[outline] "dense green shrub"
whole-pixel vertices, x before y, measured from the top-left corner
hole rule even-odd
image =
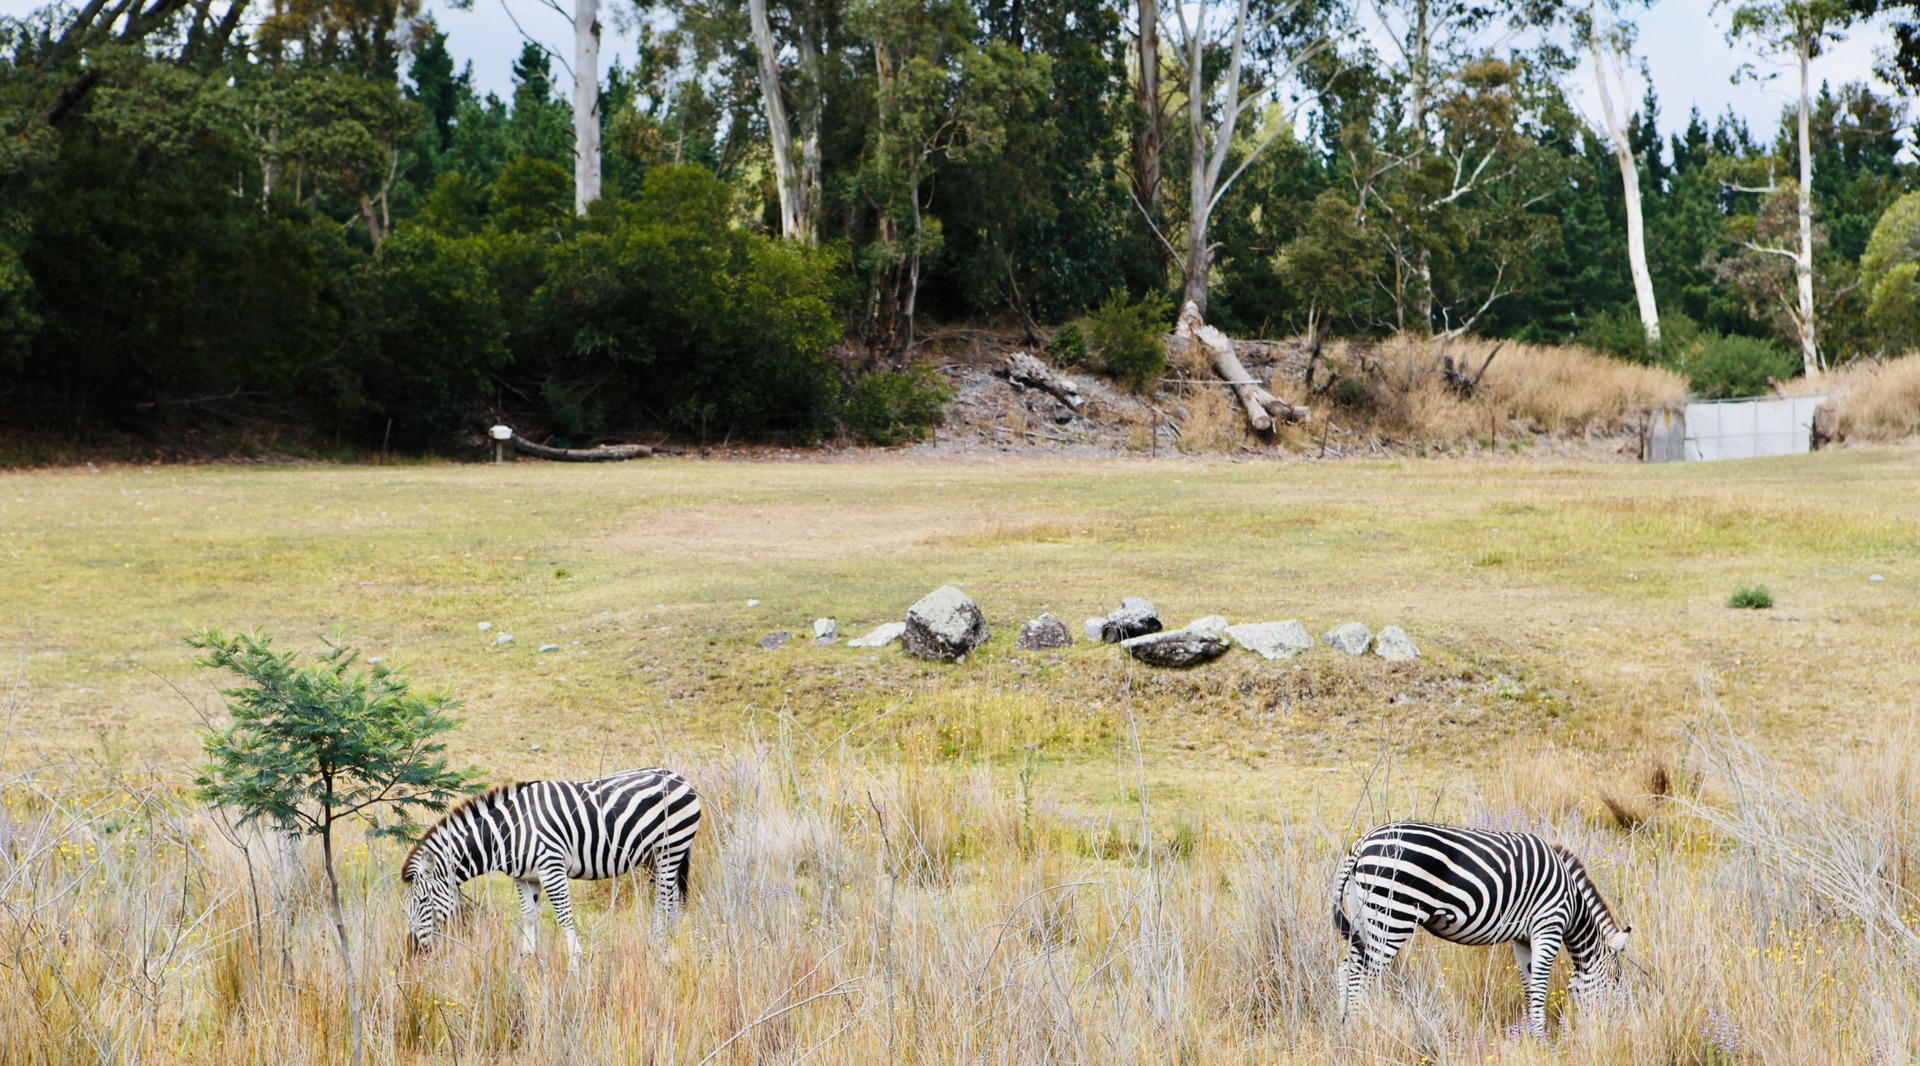
[[[1770,391],[1772,382],[1792,378],[1801,370],[1801,361],[1798,355],[1771,341],[1745,336],[1726,336],[1704,329],[1692,340],[1684,344],[1673,342],[1667,363],[1688,377],[1693,394],[1708,400],[1764,395]]]
[[[1759,338],[1724,334],[1702,327],[1684,315],[1673,313],[1661,316],[1662,338],[1657,348],[1648,349],[1636,310],[1622,307],[1593,316],[1577,337],[1579,343],[1597,352],[1632,362],[1663,365],[1687,376],[1692,394],[1708,400],[1760,395],[1769,392],[1773,381],[1794,377],[1802,369],[1798,356],[1775,342]]]
[[[1106,371],[1127,388],[1137,392],[1147,391],[1153,382],[1164,374],[1167,363],[1165,336],[1168,332],[1171,310],[1170,302],[1164,296],[1150,296],[1134,303],[1123,290],[1116,290],[1104,303],[1087,317],[1085,334],[1088,346],[1098,354]]]
[[[1727,606],[1736,609],[1768,609],[1774,607],[1774,600],[1769,591],[1763,584],[1739,589],[1727,600]]]
[[[1063,368],[1078,367],[1086,362],[1088,354],[1084,335],[1079,323],[1067,323],[1059,328],[1047,350],[1048,357],[1055,366]]]
[[[842,335],[834,306],[834,275],[844,255],[839,247],[808,248],[750,233],[732,225],[730,188],[701,168],[666,166],[649,170],[639,202],[606,205],[586,218],[577,236],[552,248],[515,369],[532,371],[551,407],[578,431],[594,431],[648,421],[689,431],[814,436],[830,423],[838,383],[828,352]]]
[[[926,438],[943,419],[943,406],[954,394],[954,390],[938,372],[929,367],[919,366],[904,371],[874,373],[858,379],[848,390],[842,416],[847,429],[868,443],[885,446]]]

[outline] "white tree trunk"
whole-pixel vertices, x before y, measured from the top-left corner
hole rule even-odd
[[[575,140],[575,173],[576,213],[584,215],[589,205],[601,196],[601,159],[600,98],[598,88],[598,62],[601,25],[597,22],[597,0],[576,0],[574,20],[575,45],[573,109]]]
[[[1597,0],[1590,0],[1590,45],[1605,129],[1622,177],[1627,220],[1629,264],[1641,321],[1649,350],[1656,347],[1661,339],[1658,310],[1646,256],[1642,200],[1637,168],[1624,118],[1615,108],[1610,72],[1616,69],[1612,50],[1604,45]]]
[[[797,27],[802,66],[808,81],[806,99],[802,109],[802,139],[799,175],[799,215],[801,222],[800,239],[807,244],[817,243],[822,196],[821,133],[824,105],[818,49],[812,29],[803,23]]]
[[[1811,32],[1804,32],[1798,43],[1800,86],[1797,115],[1799,158],[1798,218],[1799,246],[1795,262],[1797,279],[1804,375],[1809,378],[1818,377],[1823,369],[1818,349],[1814,295],[1812,210],[1811,196],[1812,164],[1810,129],[1809,68],[1813,41]]]
[[[769,130],[779,207],[782,236],[799,240],[803,231],[800,184],[795,164],[791,130],[788,122],[780,83],[776,49],[773,39],[765,0],[748,0],[751,30],[758,59],[758,80]]]
[[[1185,43],[1187,52],[1189,123],[1192,145],[1189,187],[1190,196],[1188,245],[1184,277],[1184,300],[1195,307],[1203,320],[1207,310],[1209,263],[1207,240],[1212,189],[1207,179],[1207,141],[1206,100],[1204,92],[1204,67],[1205,26],[1208,3],[1202,0],[1196,6],[1194,26]]]

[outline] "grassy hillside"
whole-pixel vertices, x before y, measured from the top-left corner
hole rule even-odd
[[[404,954],[394,849],[350,846],[345,884],[376,1061],[889,1062],[1782,1062],[1911,1058],[1920,1015],[1919,800],[1910,669],[1920,651],[1920,470],[1914,450],[1858,450],[1752,463],[1655,467],[1476,461],[1277,463],[652,462],[607,467],[171,468],[26,473],[0,479],[0,634],[12,657],[0,770],[0,1026],[27,1061],[344,1062],[340,974],[311,872],[279,866],[256,836],[231,836],[185,797],[200,715],[220,708],[178,639],[192,625],[260,626],[301,648],[332,630],[468,701],[452,754],[505,780],[664,762],[687,769],[710,801],[689,916],[672,939],[649,939],[633,907],[640,879],[577,886],[590,959],[571,983],[549,918],[535,964],[514,957],[505,879],[481,882],[458,944],[421,963]],[[1342,1023],[1333,1004],[1329,874],[1356,827],[1412,812],[1543,831],[1581,852],[1636,935],[1625,997],[1610,1014],[1557,1013],[1554,1043],[1522,1040],[1512,955],[1419,942],[1362,1018]],[[1101,646],[1015,653],[1018,623],[1048,609],[1072,625],[1132,594],[1151,597],[1172,625],[1199,616],[1404,625],[1428,655],[1413,665],[1314,653],[1272,664],[1240,652],[1192,673],[1154,673]],[[856,635],[944,581],[961,585],[985,606],[996,637],[965,664],[924,665],[898,652],[812,647],[809,622],[825,614]],[[1773,609],[1730,610],[1730,593],[1767,585]],[[753,642],[778,628],[797,638],[775,652]]]

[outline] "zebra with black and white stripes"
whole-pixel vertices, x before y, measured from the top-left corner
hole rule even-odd
[[[505,784],[463,801],[423,834],[404,860],[401,880],[409,885],[406,920],[416,950],[426,951],[460,905],[459,887],[469,879],[498,870],[517,880],[521,899],[522,951],[533,954],[539,896],[544,891],[568,940],[571,967],[576,966],[582,949],[573,922],[569,878],[592,880],[617,876],[642,866],[650,868],[655,890],[655,925],[669,927],[683,905],[688,887],[688,854],[700,824],[702,808],[698,795],[684,777],[665,769],[647,767],[586,781],[547,780]]]
[[[1574,964],[1569,989],[1576,1001],[1588,1002],[1619,977],[1618,961],[1631,929],[1620,925],[1577,856],[1532,834],[1484,831],[1413,822],[1382,825],[1363,836],[1347,852],[1334,893],[1333,924],[1349,944],[1339,979],[1343,1017],[1355,999],[1381,974],[1419,927],[1451,942],[1477,946],[1511,941],[1527,999],[1529,1032],[1544,1037],[1546,988],[1557,956],[1564,946]]]

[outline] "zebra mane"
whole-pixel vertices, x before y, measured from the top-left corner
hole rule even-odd
[[[426,828],[414,842],[402,862],[401,877],[402,883],[411,883],[413,876],[413,861],[418,852],[439,829],[461,812],[472,806],[489,801],[498,794],[517,788],[517,782],[509,781],[491,786],[482,792],[467,796],[446,810],[434,824]]]
[[[1618,920],[1612,910],[1610,903],[1594,882],[1580,857],[1561,844],[1554,843],[1549,845],[1576,879],[1584,883],[1589,890],[1589,894],[1599,905],[1608,923],[1616,929],[1620,928]]]

